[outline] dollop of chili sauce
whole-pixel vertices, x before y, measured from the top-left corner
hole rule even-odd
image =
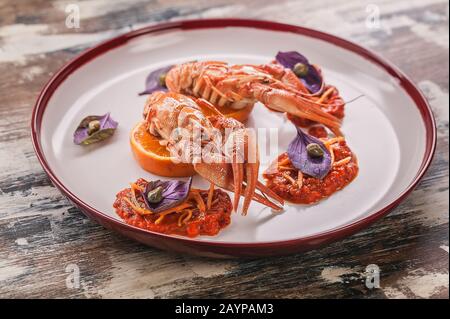
[[[335,158],[334,164],[351,156],[350,162],[337,166],[333,166],[325,178],[321,179],[315,178],[304,174],[300,174],[301,179],[299,182],[299,171],[294,167],[290,161],[287,153],[282,153],[263,175],[267,182],[267,186],[283,198],[288,201],[299,204],[312,204],[328,197],[346,186],[355,179],[358,173],[358,165],[356,157],[347,145],[345,141],[342,141],[333,145]],[[277,164],[283,163],[282,167]]]
[[[133,198],[131,188],[126,188],[118,193],[113,206],[116,210],[116,213],[128,224],[141,228],[160,233],[171,234],[193,237],[200,235],[207,235],[212,236],[217,234],[224,228],[230,224],[231,220],[232,204],[228,194],[219,189],[215,189],[213,195],[210,208],[203,212],[195,205],[195,201],[193,202],[192,217],[185,222],[179,223],[179,219],[182,212],[176,212],[165,215],[163,219],[158,223],[157,221],[160,216],[158,213],[142,215],[137,211],[128,203],[127,199],[133,203],[137,201],[140,207],[145,207],[143,200],[140,196]],[[208,190],[198,190],[203,201],[206,205],[208,197]],[[144,190],[148,182],[144,179],[140,179],[134,183]]]

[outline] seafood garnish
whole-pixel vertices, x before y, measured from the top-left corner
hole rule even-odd
[[[295,74],[305,85],[311,93],[315,94],[321,92],[323,88],[323,80],[322,76],[319,71],[315,66],[310,64],[307,58],[301,54],[295,51],[290,51],[286,52],[278,52],[276,56],[276,61],[285,67],[291,69]]]
[[[78,126],[74,133],[73,140],[75,144],[82,145],[87,145],[91,144],[107,139],[113,135],[118,125],[118,122],[114,121],[111,117],[109,112],[101,116],[88,116],[83,119]]]
[[[130,188],[125,188],[116,195],[116,199],[113,205],[118,215],[128,224],[151,231],[168,234],[173,234],[192,237],[199,235],[207,235],[212,236],[217,234],[222,229],[230,224],[231,220],[230,216],[232,209],[232,205],[228,194],[218,189],[211,188],[208,190],[203,190],[185,187],[187,183],[177,181],[169,183],[175,183],[179,182],[185,184],[177,184],[178,186],[182,185],[183,200],[172,207],[156,212],[147,210],[145,190],[150,188],[149,184],[155,182],[149,182],[141,178],[130,184]],[[150,195],[157,201],[158,195]],[[185,190],[189,190],[188,191],[184,197]]]
[[[153,71],[147,76],[145,86],[145,90],[139,93],[139,95],[151,94],[152,93],[156,91],[168,91],[165,81],[166,76],[169,71],[173,66],[171,64],[170,66],[166,66]]]
[[[297,128],[297,137],[289,144],[287,152],[293,166],[303,173],[316,178],[322,179],[327,175],[331,168],[331,154],[322,141],[304,132],[299,128]]]
[[[266,180],[266,185],[284,199],[291,202],[299,204],[312,204],[317,202],[330,196],[334,193],[342,189],[349,184],[356,178],[359,169],[357,159],[355,155],[347,145],[344,137],[336,137],[327,139],[321,139],[321,147],[324,146],[331,156],[331,167],[327,174],[321,178],[318,178],[304,173],[295,166],[287,152],[280,155],[270,166],[263,175]],[[314,146],[315,151],[319,150]],[[318,155],[323,152],[318,151]]]
[[[189,169],[177,171],[178,176],[190,176],[195,172],[211,183],[209,191],[191,190],[192,177],[188,182],[170,181],[136,182],[131,186],[129,199],[125,190],[119,193],[115,205],[116,209],[123,207],[123,200],[131,207],[133,215],[117,210],[123,219],[132,215],[131,221],[152,229],[162,221],[163,216],[181,212],[182,216],[178,221],[179,228],[186,221],[192,220],[192,207],[186,203],[196,201],[199,214],[194,216],[201,219],[201,213],[211,209],[216,193],[225,194],[218,187],[235,193],[230,210],[237,211],[240,206],[240,196],[244,197],[241,212],[245,216],[253,200],[280,212],[285,200],[301,204],[311,204],[329,196],[347,185],[358,175],[358,165],[356,157],[347,145],[341,131],[345,103],[336,87],[325,83],[320,67],[310,63],[306,57],[296,51],[279,52],[271,63],[257,65],[251,64],[232,65],[221,61],[193,61],[161,68],[150,73],[146,81],[146,90],[139,95],[149,94],[143,112],[143,120],[133,134],[132,147],[139,163],[146,170],[168,176],[182,164],[187,165]],[[239,113],[248,115],[257,102],[264,104],[268,109],[286,114],[288,119],[297,127],[297,136],[264,174],[266,185],[258,180],[260,164],[259,153],[255,131],[246,127],[232,115]],[[159,154],[163,154],[162,160],[158,159]],[[160,166],[166,169],[153,169]]]
[[[154,213],[160,212],[176,206],[184,201],[187,197],[189,193],[191,187],[192,181],[191,177],[187,182],[181,181],[164,181],[158,180],[154,181],[150,181],[147,185],[143,193],[143,198],[147,208]]]
[[[213,104],[221,107],[226,106],[231,108],[238,109],[254,104],[258,101],[265,105],[269,109],[312,121],[325,125],[337,136],[343,135],[340,130],[341,120],[335,116],[323,111],[328,105],[315,100],[309,90],[291,69],[285,67],[277,62],[259,65],[230,65],[224,62],[216,61],[206,61],[200,62],[194,61],[174,66],[167,74],[165,81],[169,91],[176,92],[202,98]]]

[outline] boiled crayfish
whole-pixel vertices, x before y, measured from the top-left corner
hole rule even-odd
[[[216,61],[195,61],[174,66],[166,75],[165,83],[170,91],[205,99],[214,105],[225,106],[237,109],[252,105],[258,101],[265,105],[269,109],[280,112],[284,112],[297,117],[323,124],[327,127],[337,136],[342,136],[340,129],[341,119],[325,112],[322,108],[328,106],[316,101],[293,72],[279,64],[273,63],[258,65],[243,64],[239,65],[230,65],[224,62]]]
[[[241,213],[246,214],[252,199],[277,210],[282,208],[268,199],[268,197],[274,199],[283,205],[283,199],[258,181],[259,161],[258,149],[254,134],[241,123],[231,118],[226,118],[210,103],[202,99],[194,99],[175,92],[154,92],[148,97],[143,115],[147,123],[150,134],[158,137],[160,144],[165,146],[172,156],[182,161],[193,164],[196,172],[211,183],[211,187],[216,186],[235,192],[233,206],[236,211],[241,194],[245,197]],[[214,115],[206,116],[202,110],[208,108]],[[259,190],[261,194],[255,191]]]

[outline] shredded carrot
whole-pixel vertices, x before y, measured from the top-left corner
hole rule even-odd
[[[138,206],[134,204],[126,197],[124,197],[124,200],[130,205],[132,209],[142,215],[146,215],[153,214],[151,211],[144,208]]]
[[[174,212],[180,212],[184,209],[192,206],[192,204],[187,202],[184,202],[179,205],[168,209],[158,213],[160,214],[164,214]]]
[[[131,188],[137,190],[138,190],[142,192],[144,191],[144,189],[136,184],[134,183],[130,183]]]
[[[178,218],[178,226],[181,227],[183,223],[184,224],[191,219],[192,215],[192,210],[188,209]]]
[[[184,217],[187,213],[188,212],[185,212],[179,216],[177,224],[179,228],[180,227],[182,226],[182,221]]]
[[[352,158],[350,155],[349,157],[347,157],[339,161],[334,163],[333,166],[336,167],[343,165],[344,165],[350,162]]]
[[[191,192],[190,197],[194,199],[197,203],[197,205],[199,209],[201,212],[205,212],[206,211],[206,207],[202,197],[197,189],[191,189]]]
[[[214,193],[214,184],[212,183],[211,182],[208,195],[207,204],[207,209],[209,210],[211,207],[211,205]]]
[[[178,221],[177,223],[179,227],[181,227],[183,222],[184,222],[185,217],[189,214],[190,210],[187,210],[185,211],[179,216]]]
[[[154,223],[156,224],[160,224],[162,222],[166,215],[173,213],[174,212],[169,211],[171,212],[168,211],[164,213],[160,213],[160,215],[157,220],[156,219]]]
[[[338,137],[332,138],[330,139],[325,141],[324,143],[326,146],[334,144],[338,142],[344,141],[345,139],[345,138],[341,136],[342,137]]]
[[[135,190],[132,185],[131,187],[131,201],[134,202],[132,203],[136,205],[137,204],[137,200]]]
[[[188,216],[183,219],[183,223],[187,223],[192,217],[193,212],[192,210],[188,210]]]
[[[138,201],[136,196],[136,192],[135,191],[137,190],[141,192],[143,192],[143,189],[134,183],[130,183],[132,196],[131,198],[134,205],[138,205]]]
[[[330,94],[334,92],[335,88],[334,87],[330,87],[327,91],[325,91],[321,97],[315,102],[319,103],[322,103]]]
[[[289,174],[286,173],[282,175],[294,185],[297,183]]]
[[[184,203],[177,206],[166,210],[159,213],[160,217],[159,215],[158,219],[153,223],[157,224],[161,223],[166,215],[168,215],[174,213],[181,213],[181,215],[183,214],[182,211],[186,208],[191,207],[191,204],[189,203]]]
[[[299,188],[302,188],[303,184],[303,174],[299,169],[298,174],[297,183]]]
[[[186,212],[182,214],[181,214],[178,219],[177,225],[179,226],[177,227],[181,227],[182,225],[182,220],[185,215],[187,212]]]
[[[333,165],[335,161],[334,147],[331,144],[328,149],[331,155],[331,165]]]

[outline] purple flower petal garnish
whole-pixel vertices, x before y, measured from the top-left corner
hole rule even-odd
[[[283,52],[279,51],[276,56],[276,60],[285,67],[291,69],[293,69],[296,64],[298,63],[302,63],[308,65],[309,65],[308,59],[299,53],[295,51],[291,51]]]
[[[118,122],[114,121],[111,117],[109,112],[101,116],[88,116],[83,119],[78,126],[73,136],[73,140],[75,144],[80,145],[87,145],[101,141],[108,138],[112,136],[118,126]],[[90,132],[89,124],[94,121],[98,121],[98,126],[96,130]]]
[[[192,182],[192,176],[187,182],[181,181],[164,181],[158,180],[154,181],[150,181],[147,185],[143,195],[144,201],[148,209],[155,213],[163,211],[176,206],[180,204],[185,201],[189,193]],[[158,187],[162,187],[162,200],[158,203],[150,203],[147,196],[149,192],[157,188]]]
[[[166,86],[161,84],[160,78],[162,74],[163,75],[167,74],[173,66],[174,65],[169,65],[171,66],[166,66],[153,71],[147,76],[146,80],[145,89],[144,91],[139,93],[139,95],[140,95],[150,94],[156,91],[166,91],[168,90]]]
[[[289,144],[287,152],[290,159],[294,167],[301,171],[303,173],[312,177],[322,179],[328,174],[331,168],[331,155],[330,153],[322,141],[305,133],[299,128],[297,128],[297,137]],[[313,157],[308,154],[307,146],[312,143],[318,144],[323,151],[323,156],[319,157]]]
[[[306,75],[299,78],[312,94],[314,94],[320,91],[323,83],[323,79],[319,71],[312,65],[311,65],[306,57],[295,51],[290,51],[286,52],[278,52],[276,57],[277,62],[287,68],[294,70],[295,64],[300,63],[304,64],[307,68]]]

